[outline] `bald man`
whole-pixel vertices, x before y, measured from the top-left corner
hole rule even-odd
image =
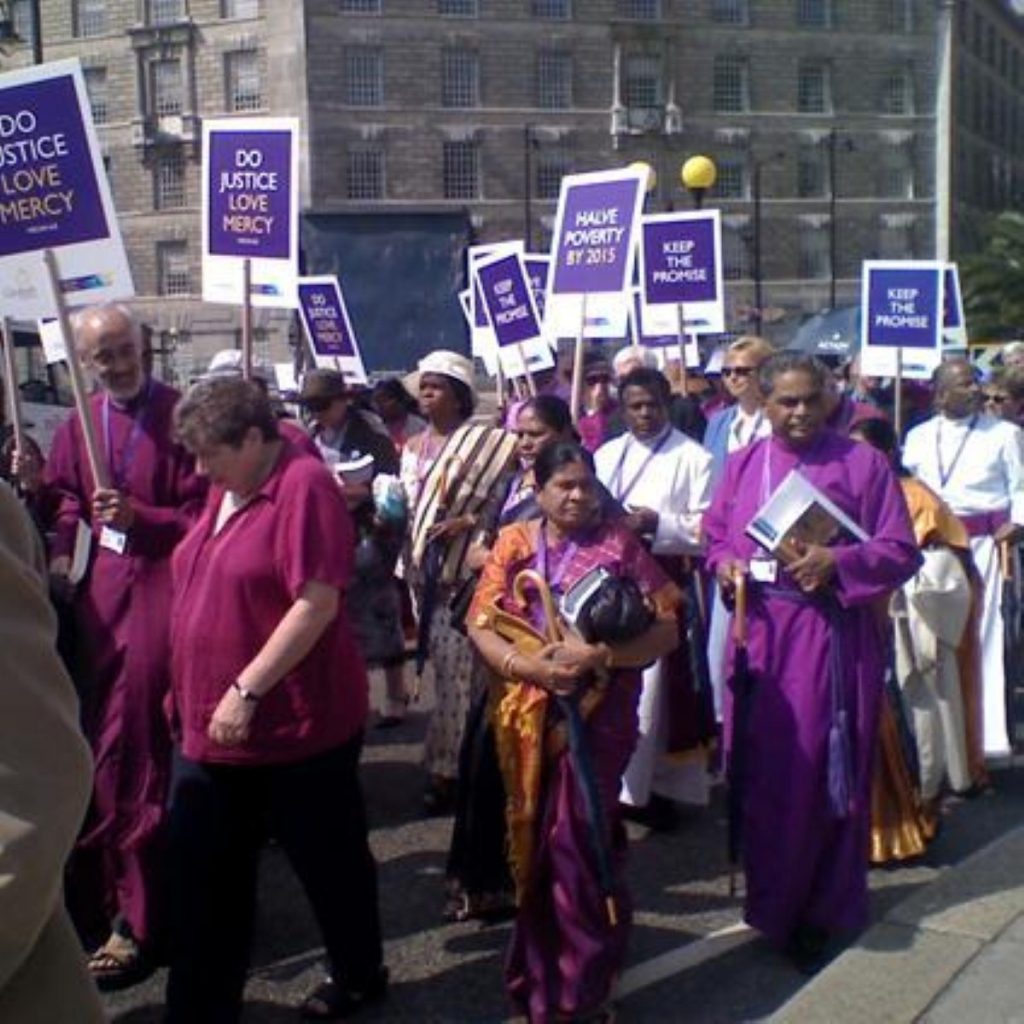
[[[109,935],[90,958],[90,969],[101,988],[122,987],[144,977],[151,966],[157,916],[160,842],[170,765],[171,741],[161,703],[168,689],[170,573],[170,554],[201,508],[205,487],[185,449],[173,441],[171,415],[179,394],[146,374],[140,328],[128,310],[118,304],[87,308],[76,317],[75,338],[84,366],[99,385],[90,399],[92,419],[110,478],[106,487],[97,487],[92,479],[77,412],[57,431],[46,472],[42,507],[48,507],[55,538],[51,552],[51,575],[72,603],[77,630],[75,676],[83,701],[83,724],[95,758],[96,778],[92,803],[72,866],[70,896],[77,923],[89,946]],[[91,527],[92,544],[87,575],[76,588],[67,579],[79,520]]]

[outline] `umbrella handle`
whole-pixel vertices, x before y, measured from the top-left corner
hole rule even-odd
[[[518,604],[525,605],[526,588],[531,585],[540,596],[546,619],[546,637],[549,643],[556,643],[562,641],[564,637],[559,624],[559,616],[550,587],[545,579],[537,571],[527,569],[519,572],[516,576],[513,583],[513,595]]]
[[[747,586],[746,573],[736,568],[733,572],[733,578],[735,599],[733,621],[733,638],[737,648],[745,648],[747,643]]]
[[[1002,575],[1004,580],[1009,581],[1014,578],[1012,557],[1011,542],[1002,540],[999,544],[1000,566]]]

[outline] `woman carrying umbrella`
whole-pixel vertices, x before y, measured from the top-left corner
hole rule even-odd
[[[509,993],[530,1020],[601,1019],[624,954],[630,914],[622,879],[624,833],[616,825],[619,780],[636,742],[640,668],[670,651],[677,641],[675,610],[682,597],[631,532],[602,516],[591,458],[575,443],[559,442],[542,449],[534,464],[536,498],[544,518],[505,527],[498,536],[468,615],[470,637],[500,684],[494,687],[493,718],[508,801],[509,857],[520,904],[505,974]],[[572,638],[547,645],[537,638],[558,628],[543,603],[543,592],[565,593],[598,569],[635,581],[658,615],[639,637],[615,646]],[[586,724],[570,745],[557,724],[553,696],[572,698]],[[541,586],[528,592],[515,585],[523,570],[531,570]],[[583,739],[587,758],[573,757]]]

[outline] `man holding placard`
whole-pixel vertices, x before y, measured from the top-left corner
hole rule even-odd
[[[82,695],[84,724],[97,763],[94,796],[71,873],[71,898],[84,932],[114,923],[109,939],[92,955],[89,966],[100,987],[116,987],[137,981],[149,968],[146,955],[155,942],[160,838],[170,767],[171,739],[161,705],[168,690],[170,555],[200,508],[205,488],[184,448],[172,441],[171,416],[178,392],[147,376],[143,369],[141,329],[126,307],[105,304],[83,310],[76,319],[75,341],[85,364],[100,385],[88,404],[111,478],[106,486],[97,486],[90,472],[81,423],[76,413],[57,431],[40,502],[50,508],[55,539],[51,553],[51,573],[73,605],[78,633],[77,681]],[[70,575],[81,520],[90,526],[91,548],[77,587]]]

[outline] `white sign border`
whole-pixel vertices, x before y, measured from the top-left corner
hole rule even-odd
[[[343,320],[344,327],[355,351],[355,356],[334,356],[322,355],[316,352],[313,341],[313,331],[303,304],[298,302],[299,313],[317,366],[336,369],[343,373],[353,384],[368,385],[368,378],[358,339],[353,329],[340,280],[334,275],[314,275],[297,278],[296,297],[298,297],[298,285],[328,286],[333,288]]]

